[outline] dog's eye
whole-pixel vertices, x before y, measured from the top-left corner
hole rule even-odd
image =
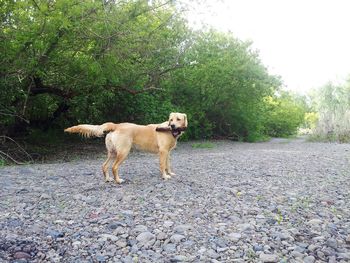
[[[173,119],[170,119],[170,121],[173,121]]]
[[[177,121],[180,121],[182,119],[178,118],[177,117]]]

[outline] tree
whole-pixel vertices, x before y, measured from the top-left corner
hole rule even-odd
[[[1,33],[1,97],[1,122],[15,129],[24,128],[28,126],[50,128],[53,124],[68,121],[90,122],[101,119],[110,108],[123,103],[127,107],[132,99],[128,94],[132,95],[161,90],[160,82],[172,71],[183,66],[182,57],[185,47],[184,43],[188,32],[186,25],[179,15],[171,1],[91,1],[73,1],[69,0],[47,1],[23,1],[7,1],[1,7],[2,20]],[[118,120],[126,117],[117,113],[114,119]]]

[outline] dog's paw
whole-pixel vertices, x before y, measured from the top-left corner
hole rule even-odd
[[[113,178],[109,177],[106,177],[105,180],[106,183],[111,182],[113,182]]]
[[[171,176],[169,175],[164,175],[163,174],[162,179],[166,180],[171,179]]]
[[[167,173],[171,176],[176,176],[176,174],[172,172]]]
[[[115,184],[120,184],[124,182],[124,180],[123,179],[120,179],[115,181],[117,183]]]

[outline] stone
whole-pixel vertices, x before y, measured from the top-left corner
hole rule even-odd
[[[308,221],[307,224],[312,226],[316,226],[322,224],[323,221],[320,219],[312,219]]]
[[[170,262],[184,262],[188,261],[188,258],[186,256],[182,255],[178,255],[173,257],[170,259]]]
[[[61,231],[49,229],[46,231],[46,233],[49,237],[50,236],[55,239],[59,238],[64,237],[64,233]]]
[[[146,231],[148,232],[143,232],[137,236],[136,241],[137,239],[138,245],[139,245],[143,247],[149,247],[153,245],[155,241],[155,235],[150,232]]]
[[[329,238],[326,242],[326,245],[332,248],[336,249],[337,247],[337,240],[333,238]]]
[[[337,253],[338,258],[341,259],[346,260],[350,260],[350,252],[346,252],[344,253]]]
[[[314,263],[315,261],[316,260],[314,256],[306,256],[303,260],[304,263]]]
[[[115,243],[117,247],[122,248],[126,247],[127,245],[127,244],[126,240],[119,240]]]
[[[259,245],[253,245],[253,249],[255,252],[259,251],[263,251],[264,250],[263,246]]]
[[[241,224],[237,225],[237,229],[241,232],[249,231],[254,229],[254,226],[252,224],[248,223],[243,223],[245,224]]]
[[[161,232],[157,234],[157,239],[160,240],[165,240],[167,238],[167,234],[163,232]]]
[[[185,240],[186,237],[183,235],[179,234],[175,234],[171,236],[170,239],[171,242],[177,244],[175,243],[180,243],[180,242]]]
[[[243,236],[239,233],[230,233],[227,237],[230,241],[234,242],[238,242],[241,238]]]
[[[14,256],[15,259],[30,259],[31,257],[31,255],[27,253],[22,251],[19,251],[15,253]]]
[[[208,257],[212,258],[213,259],[217,259],[221,256],[212,249],[209,249],[207,252]]]
[[[348,236],[347,234],[346,240],[345,240],[347,244],[350,244],[350,233]]]
[[[185,234],[189,232],[191,229],[192,231],[192,226],[187,224],[183,224],[185,225],[179,225],[174,228],[174,232],[181,234]]]
[[[279,257],[277,255],[273,254],[269,254],[261,253],[259,257],[260,260],[265,263],[272,263],[279,262]]]
[[[103,241],[109,241],[107,240],[113,241],[117,241],[118,239],[118,237],[114,235],[110,234],[103,234],[99,235],[99,238]]]
[[[164,221],[163,226],[167,228],[169,228],[173,226],[174,224],[174,222],[172,221]]]
[[[163,250],[167,253],[172,253],[176,251],[176,245],[172,243],[168,243],[170,244],[167,244],[163,246]]]
[[[101,255],[97,255],[96,257],[96,261],[99,262],[106,262],[106,260],[105,256]]]

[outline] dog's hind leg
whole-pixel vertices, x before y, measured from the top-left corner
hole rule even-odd
[[[116,159],[113,164],[112,170],[114,177],[115,182],[118,184],[122,183],[123,181],[119,176],[119,167],[121,164],[126,158],[129,153],[130,149],[130,146],[128,149],[118,150],[117,151],[117,155]]]
[[[117,157],[114,163],[113,164],[112,170],[114,177],[115,182],[118,184],[122,183],[123,181],[119,176],[119,167],[121,163],[125,160],[128,154],[127,152],[126,154],[124,153],[118,152],[117,155]]]
[[[109,176],[109,166],[111,159],[115,157],[115,153],[113,152],[108,151],[108,155],[107,159],[103,164],[102,168],[104,177],[105,178],[105,182],[110,182],[114,180]]]

